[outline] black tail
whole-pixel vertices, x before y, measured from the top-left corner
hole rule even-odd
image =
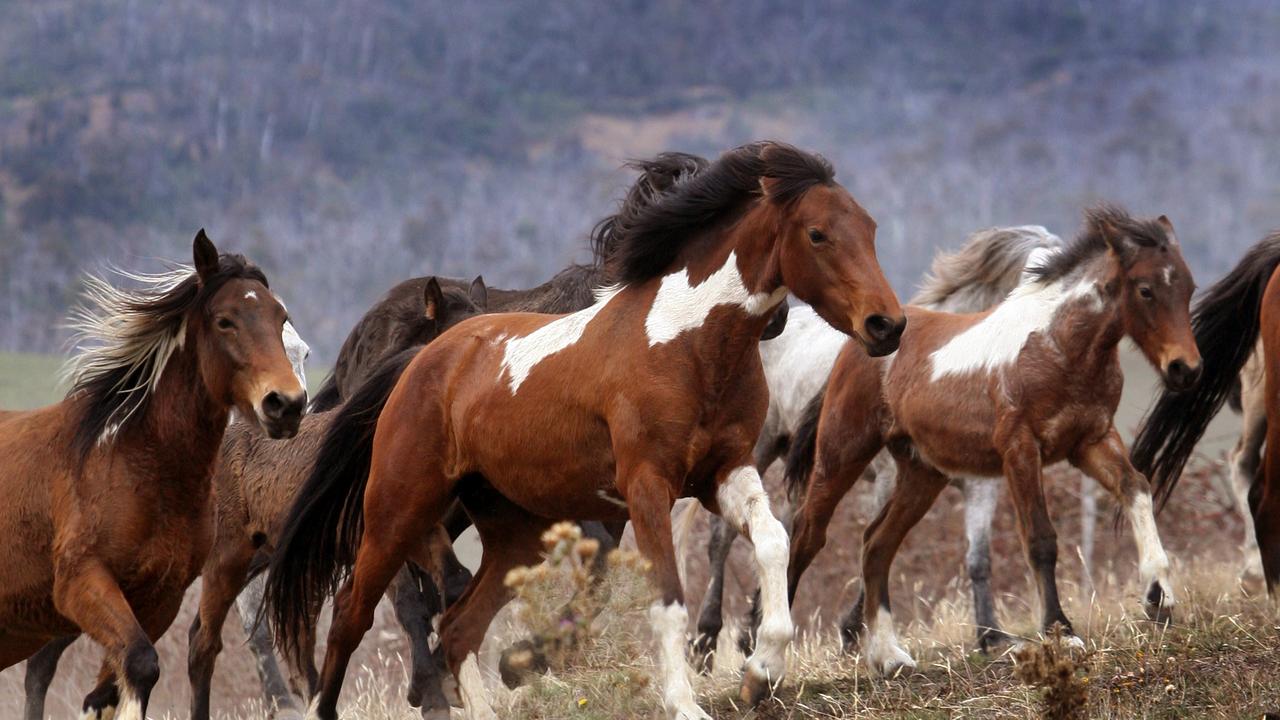
[[[1260,305],[1266,287],[1280,260],[1280,234],[1272,234],[1251,248],[1232,271],[1212,286],[1199,300],[1192,315],[1192,326],[1203,364],[1202,376],[1196,387],[1184,393],[1163,391],[1147,416],[1132,448],[1131,457],[1136,468],[1148,476],[1153,485],[1157,509],[1163,507],[1173,490],[1187,461],[1213,418],[1227,400],[1242,368],[1255,347],[1260,329]]]
[[[316,413],[336,409],[342,400],[336,383],[336,376],[330,372],[311,401],[309,412]]]
[[[371,462],[373,440],[378,418],[407,365],[421,349],[419,345],[388,358],[335,414],[313,463],[312,470],[285,518],[266,581],[264,610],[275,629],[277,645],[292,658],[299,657],[299,638],[312,627],[326,598],[332,595],[352,567],[363,530],[363,500]]]
[[[797,507],[806,490],[815,462],[818,425],[822,410],[827,387],[826,385],[810,400],[802,414],[800,422],[791,437],[785,464],[785,484],[792,507]]]

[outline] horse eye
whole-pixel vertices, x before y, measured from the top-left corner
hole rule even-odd
[[[235,325],[233,321],[226,317],[218,317],[216,323],[219,330],[230,330],[235,328]]]
[[[819,230],[815,228],[810,228],[808,231],[808,236],[812,244],[820,244],[826,241],[826,236]]]
[[[1154,299],[1154,294],[1152,290],[1149,286],[1139,286],[1138,290],[1140,297],[1146,300],[1150,300]]]

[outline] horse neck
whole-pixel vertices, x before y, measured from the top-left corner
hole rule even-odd
[[[1055,316],[1050,334],[1076,374],[1089,375],[1111,369],[1117,358],[1118,346],[1125,334],[1118,289],[1109,291],[1103,273],[1106,269],[1097,261],[1076,279],[1063,281],[1063,292],[1079,294],[1066,304]]]
[[[169,481],[185,478],[190,481],[183,490],[199,489],[207,486],[229,420],[230,406],[211,397],[199,370],[199,362],[192,338],[188,337],[184,347],[171,357],[144,411],[144,416],[127,442],[153,455],[170,457],[175,463],[167,466],[180,468]]]

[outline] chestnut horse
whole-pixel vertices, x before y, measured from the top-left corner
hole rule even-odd
[[[1252,247],[1231,272],[1212,286],[1199,301],[1192,320],[1196,339],[1204,351],[1204,378],[1192,392],[1176,394],[1164,392],[1151,410],[1133,447],[1134,466],[1150,473],[1156,488],[1156,500],[1161,507],[1170,497],[1186,463],[1216,413],[1221,409],[1242,369],[1256,353],[1260,337],[1262,357],[1280,358],[1280,282],[1276,270],[1280,263],[1280,233],[1273,233]],[[1263,574],[1269,593],[1276,598],[1280,575],[1280,450],[1280,379],[1275,363],[1264,363],[1265,443],[1263,461],[1251,483],[1248,498]]]
[[[78,638],[80,634],[72,634],[51,641],[27,660],[24,682],[26,697],[24,716],[27,720],[44,720],[46,695],[57,669],[60,658],[69,646]],[[271,638],[263,632],[254,632],[254,627],[246,627],[246,632],[251,638],[250,646],[257,656],[259,673],[265,686],[270,686],[279,675],[274,658]],[[306,387],[305,362],[310,353],[310,348],[297,332],[290,321],[286,321],[282,335],[283,347],[301,386]],[[248,436],[261,437],[252,423],[237,421],[234,411],[227,436],[234,434],[238,428],[241,433]],[[269,704],[284,707],[273,698],[269,698]],[[220,473],[224,467],[225,460],[217,466]],[[278,680],[273,683],[283,687],[283,680]],[[220,484],[215,478],[215,487]]]
[[[1167,560],[1156,530],[1149,483],[1131,464],[1113,420],[1123,384],[1118,345],[1128,335],[1174,389],[1185,389],[1196,381],[1201,359],[1191,332],[1188,308],[1194,285],[1168,219],[1136,220],[1117,208],[1104,207],[1088,211],[1083,234],[1030,269],[1019,288],[991,312],[960,315],[908,307],[909,328],[895,357],[875,362],[849,346],[840,352],[825,395],[815,400],[788,459],[788,483],[808,483],[793,529],[789,589],[793,596],[803,574],[823,544],[834,507],[882,446],[891,450],[899,470],[898,483],[884,508],[866,529],[862,557],[863,599],[858,627],[870,633],[862,642],[865,660],[875,673],[891,673],[915,663],[898,643],[889,611],[888,576],[897,548],[953,476],[1004,476],[1009,486],[1026,555],[1035,576],[1043,608],[1042,630],[1058,625],[1080,643],[1060,605],[1056,583],[1057,539],[1045,504],[1041,468],[1066,459],[1110,491],[1127,511],[1137,543],[1147,612],[1152,619],[1168,620],[1174,601]]]
[[[14,665],[56,638],[83,631],[105,648],[104,664],[91,711],[129,720],[141,720],[160,669],[153,643],[168,627],[206,554],[211,526],[210,481],[219,446],[232,408],[274,437],[292,437],[304,412],[306,393],[293,373],[280,340],[287,313],[268,288],[264,274],[239,255],[221,255],[201,230],[194,240],[194,267],[159,276],[130,276],[145,287],[126,291],[91,278],[85,308],[75,319],[83,344],[69,371],[73,387],[63,402],[40,410],[0,415],[0,493],[9,500],[0,516],[0,533],[9,545],[0,563],[0,668]]]
[[[760,343],[762,362],[770,395],[765,425],[753,451],[757,468],[762,475],[775,460],[785,455],[810,400],[823,388],[846,337],[818,318],[809,308],[796,308],[779,338]],[[971,234],[960,251],[939,253],[912,304],[946,312],[979,312],[998,304],[1018,285],[1030,255],[1059,248],[1063,241],[1040,226],[983,229]],[[967,549],[966,562],[972,586],[979,647],[984,651],[1003,637],[996,623],[990,584],[990,530],[999,496],[999,479],[990,478],[953,479],[963,489]],[[722,608],[726,563],[735,534],[721,519],[712,517],[709,550],[709,583],[698,615],[697,632],[692,648],[695,667],[708,672],[723,622]],[[874,471],[876,511],[892,491],[894,478],[891,457],[881,451],[867,470]],[[752,644],[751,628],[759,621],[752,613],[739,637],[739,648],[748,655]],[[787,505],[794,509],[800,498],[787,497]],[[781,514],[790,517],[790,508]]]
[[[874,259],[874,222],[835,180],[826,160],[777,143],[759,143],[727,152],[708,168],[632,215],[619,216],[607,262],[617,285],[601,291],[597,304],[571,315],[502,314],[481,316],[461,323],[424,349],[404,370],[377,374],[339,412],[308,482],[291,513],[268,576],[267,599],[278,638],[290,648],[347,568],[354,566],[337,598],[314,715],[332,720],[349,657],[371,624],[377,600],[405,558],[423,553],[424,529],[439,523],[452,500],[460,499],[486,546],[480,569],[460,601],[444,613],[440,633],[445,656],[474,712],[486,693],[475,685],[476,653],[494,615],[510,595],[502,580],[511,567],[538,562],[541,531],[559,518],[630,519],[662,597],[649,610],[659,644],[664,704],[672,718],[706,718],[694,699],[683,648],[687,619],[672,544],[670,512],[676,497],[693,496],[714,512],[723,512],[754,542],[764,593],[764,616],[758,649],[746,665],[744,699],[755,703],[782,677],[792,626],[784,592],[786,535],[772,513],[750,454],[768,402],[756,343],[777,306],[791,291],[877,355],[895,350],[904,324],[898,302]]]

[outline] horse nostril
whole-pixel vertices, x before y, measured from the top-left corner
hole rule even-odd
[[[278,392],[272,391],[263,398],[261,405],[263,414],[268,418],[274,420],[279,420],[283,415],[288,404],[284,397]]]
[[[868,334],[873,340],[880,341],[888,339],[894,332],[895,324],[891,319],[883,315],[876,314],[868,317],[865,322],[865,327]]]
[[[1200,367],[1193,368],[1183,360],[1179,359],[1171,362],[1168,367],[1167,374],[1172,385],[1179,388],[1187,388],[1196,383],[1200,375]]]

